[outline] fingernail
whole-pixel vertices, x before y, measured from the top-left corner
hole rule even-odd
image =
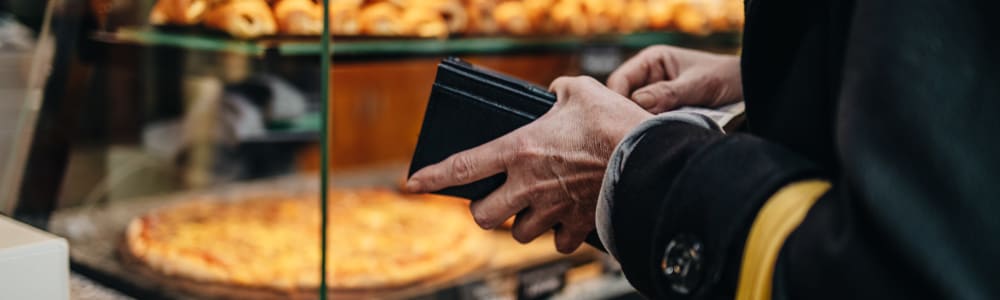
[[[647,108],[651,107],[655,101],[654,96],[649,92],[638,92],[633,95],[633,101],[637,103],[640,107]]]
[[[418,193],[423,191],[421,189],[422,187],[421,181],[412,179],[406,182],[405,189],[409,192]]]

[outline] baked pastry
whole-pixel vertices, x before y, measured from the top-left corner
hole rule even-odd
[[[744,2],[739,0],[726,0],[722,8],[726,11],[726,15],[729,20],[730,29],[729,27],[728,30],[735,30],[742,29],[745,24],[745,13]]]
[[[476,34],[489,35],[496,34],[500,29],[493,16],[493,12],[497,4],[497,0],[468,0],[467,5],[467,10],[469,21],[469,25],[466,32],[470,34]]]
[[[149,20],[150,24],[157,25],[164,25],[170,23],[166,11],[166,0],[160,0],[155,3],[149,15]]]
[[[264,0],[241,0],[237,1],[231,1],[217,6],[208,11],[205,15],[203,24],[207,27],[220,30],[226,32],[235,37],[242,38],[254,38],[267,35],[274,35],[277,31],[277,26],[271,9]]]
[[[589,30],[588,22],[585,16],[581,3],[577,0],[562,0],[553,7],[551,13],[551,18],[556,27],[561,31],[577,35],[584,35],[588,34]]]
[[[623,13],[618,22],[618,32],[629,33],[644,29],[649,25],[649,18],[646,4],[641,0],[631,0],[625,5]]]
[[[425,0],[421,1],[412,1],[407,8],[408,9],[418,8],[419,9],[431,9],[440,15],[446,23],[450,33],[460,33],[465,32],[468,26],[469,18],[465,8],[459,0]]]
[[[321,34],[323,29],[322,14],[322,6],[310,0],[281,0],[274,5],[273,9],[279,32],[291,35],[317,35]]]
[[[200,198],[160,208],[135,218],[127,226],[122,251],[126,264],[139,273],[165,285],[212,298],[249,299],[272,298],[315,298],[320,278],[320,213],[317,196],[260,196],[243,199],[222,199]],[[331,292],[354,290],[374,291],[403,287],[459,271],[470,272],[487,261],[491,238],[474,224],[463,201],[435,196],[405,196],[384,190],[363,190],[334,190],[329,193],[327,233],[327,284]]]
[[[673,21],[675,8],[679,0],[649,0],[647,3],[648,20],[649,26],[653,29],[661,30],[671,26]]]
[[[588,20],[590,33],[607,33],[615,29],[622,14],[624,9],[624,3],[620,1],[588,0],[582,0],[583,9]]]
[[[150,16],[151,23],[156,24],[194,25],[201,22],[207,11],[218,1],[214,0],[159,0],[154,6]]]
[[[403,33],[405,29],[401,21],[402,15],[401,9],[394,4],[387,2],[380,2],[371,5],[365,6],[361,11],[359,18],[361,30],[364,34],[379,36],[397,36]]]
[[[402,34],[421,37],[427,37],[446,38],[449,33],[448,25],[438,11],[428,7],[419,6],[408,8],[403,15],[402,20]]]
[[[358,0],[337,0],[329,3],[329,19],[330,33],[334,35],[344,35],[348,36],[359,35],[361,32],[360,16],[361,12],[361,6]]]
[[[523,4],[536,33],[555,33],[557,28],[550,18],[550,11],[555,3],[555,0],[522,0]]]
[[[493,17],[501,30],[508,33],[522,35],[532,33],[532,26],[530,17],[522,2],[515,1],[509,1],[498,4],[493,13]]]
[[[709,17],[702,3],[686,0],[677,2],[673,10],[674,16],[674,21],[673,25],[680,31],[685,33],[697,35],[705,35],[710,33],[711,29],[709,21]]]

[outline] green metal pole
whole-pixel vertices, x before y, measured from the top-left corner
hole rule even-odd
[[[321,108],[322,112],[321,121],[321,184],[320,182],[321,195],[320,199],[321,203],[321,271],[320,269],[321,278],[319,292],[319,300],[327,300],[327,274],[326,270],[327,264],[327,235],[328,217],[327,208],[329,176],[329,136],[330,98],[331,55],[330,52],[331,41],[329,18],[329,0],[323,0],[323,30],[321,40]]]

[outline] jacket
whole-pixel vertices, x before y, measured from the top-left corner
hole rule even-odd
[[[999,5],[986,1],[870,0],[775,1],[748,0],[741,68],[747,112],[747,132],[725,134],[699,118],[674,111],[651,119],[630,133],[615,151],[606,175],[598,211],[598,229],[602,242],[620,263],[628,280],[646,297],[669,299],[924,299],[1000,299],[1000,165],[1000,23],[994,15]]]

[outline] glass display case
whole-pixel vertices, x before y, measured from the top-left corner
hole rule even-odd
[[[588,245],[569,255],[556,253],[551,233],[523,246],[511,238],[509,230],[481,231],[468,214],[468,200],[431,195],[408,195],[399,191],[415,146],[438,62],[450,55],[543,86],[563,75],[588,75],[602,80],[627,58],[647,46],[667,44],[727,53],[739,52],[742,0],[645,0],[641,1],[531,0],[322,0],[52,0],[37,5],[13,4],[5,8],[24,20],[39,10],[49,12],[33,30],[38,33],[33,54],[23,73],[9,74],[22,92],[1,121],[0,142],[0,168],[3,172],[0,211],[68,239],[73,271],[135,298],[427,298],[460,299],[617,298],[634,293],[608,257]]]

